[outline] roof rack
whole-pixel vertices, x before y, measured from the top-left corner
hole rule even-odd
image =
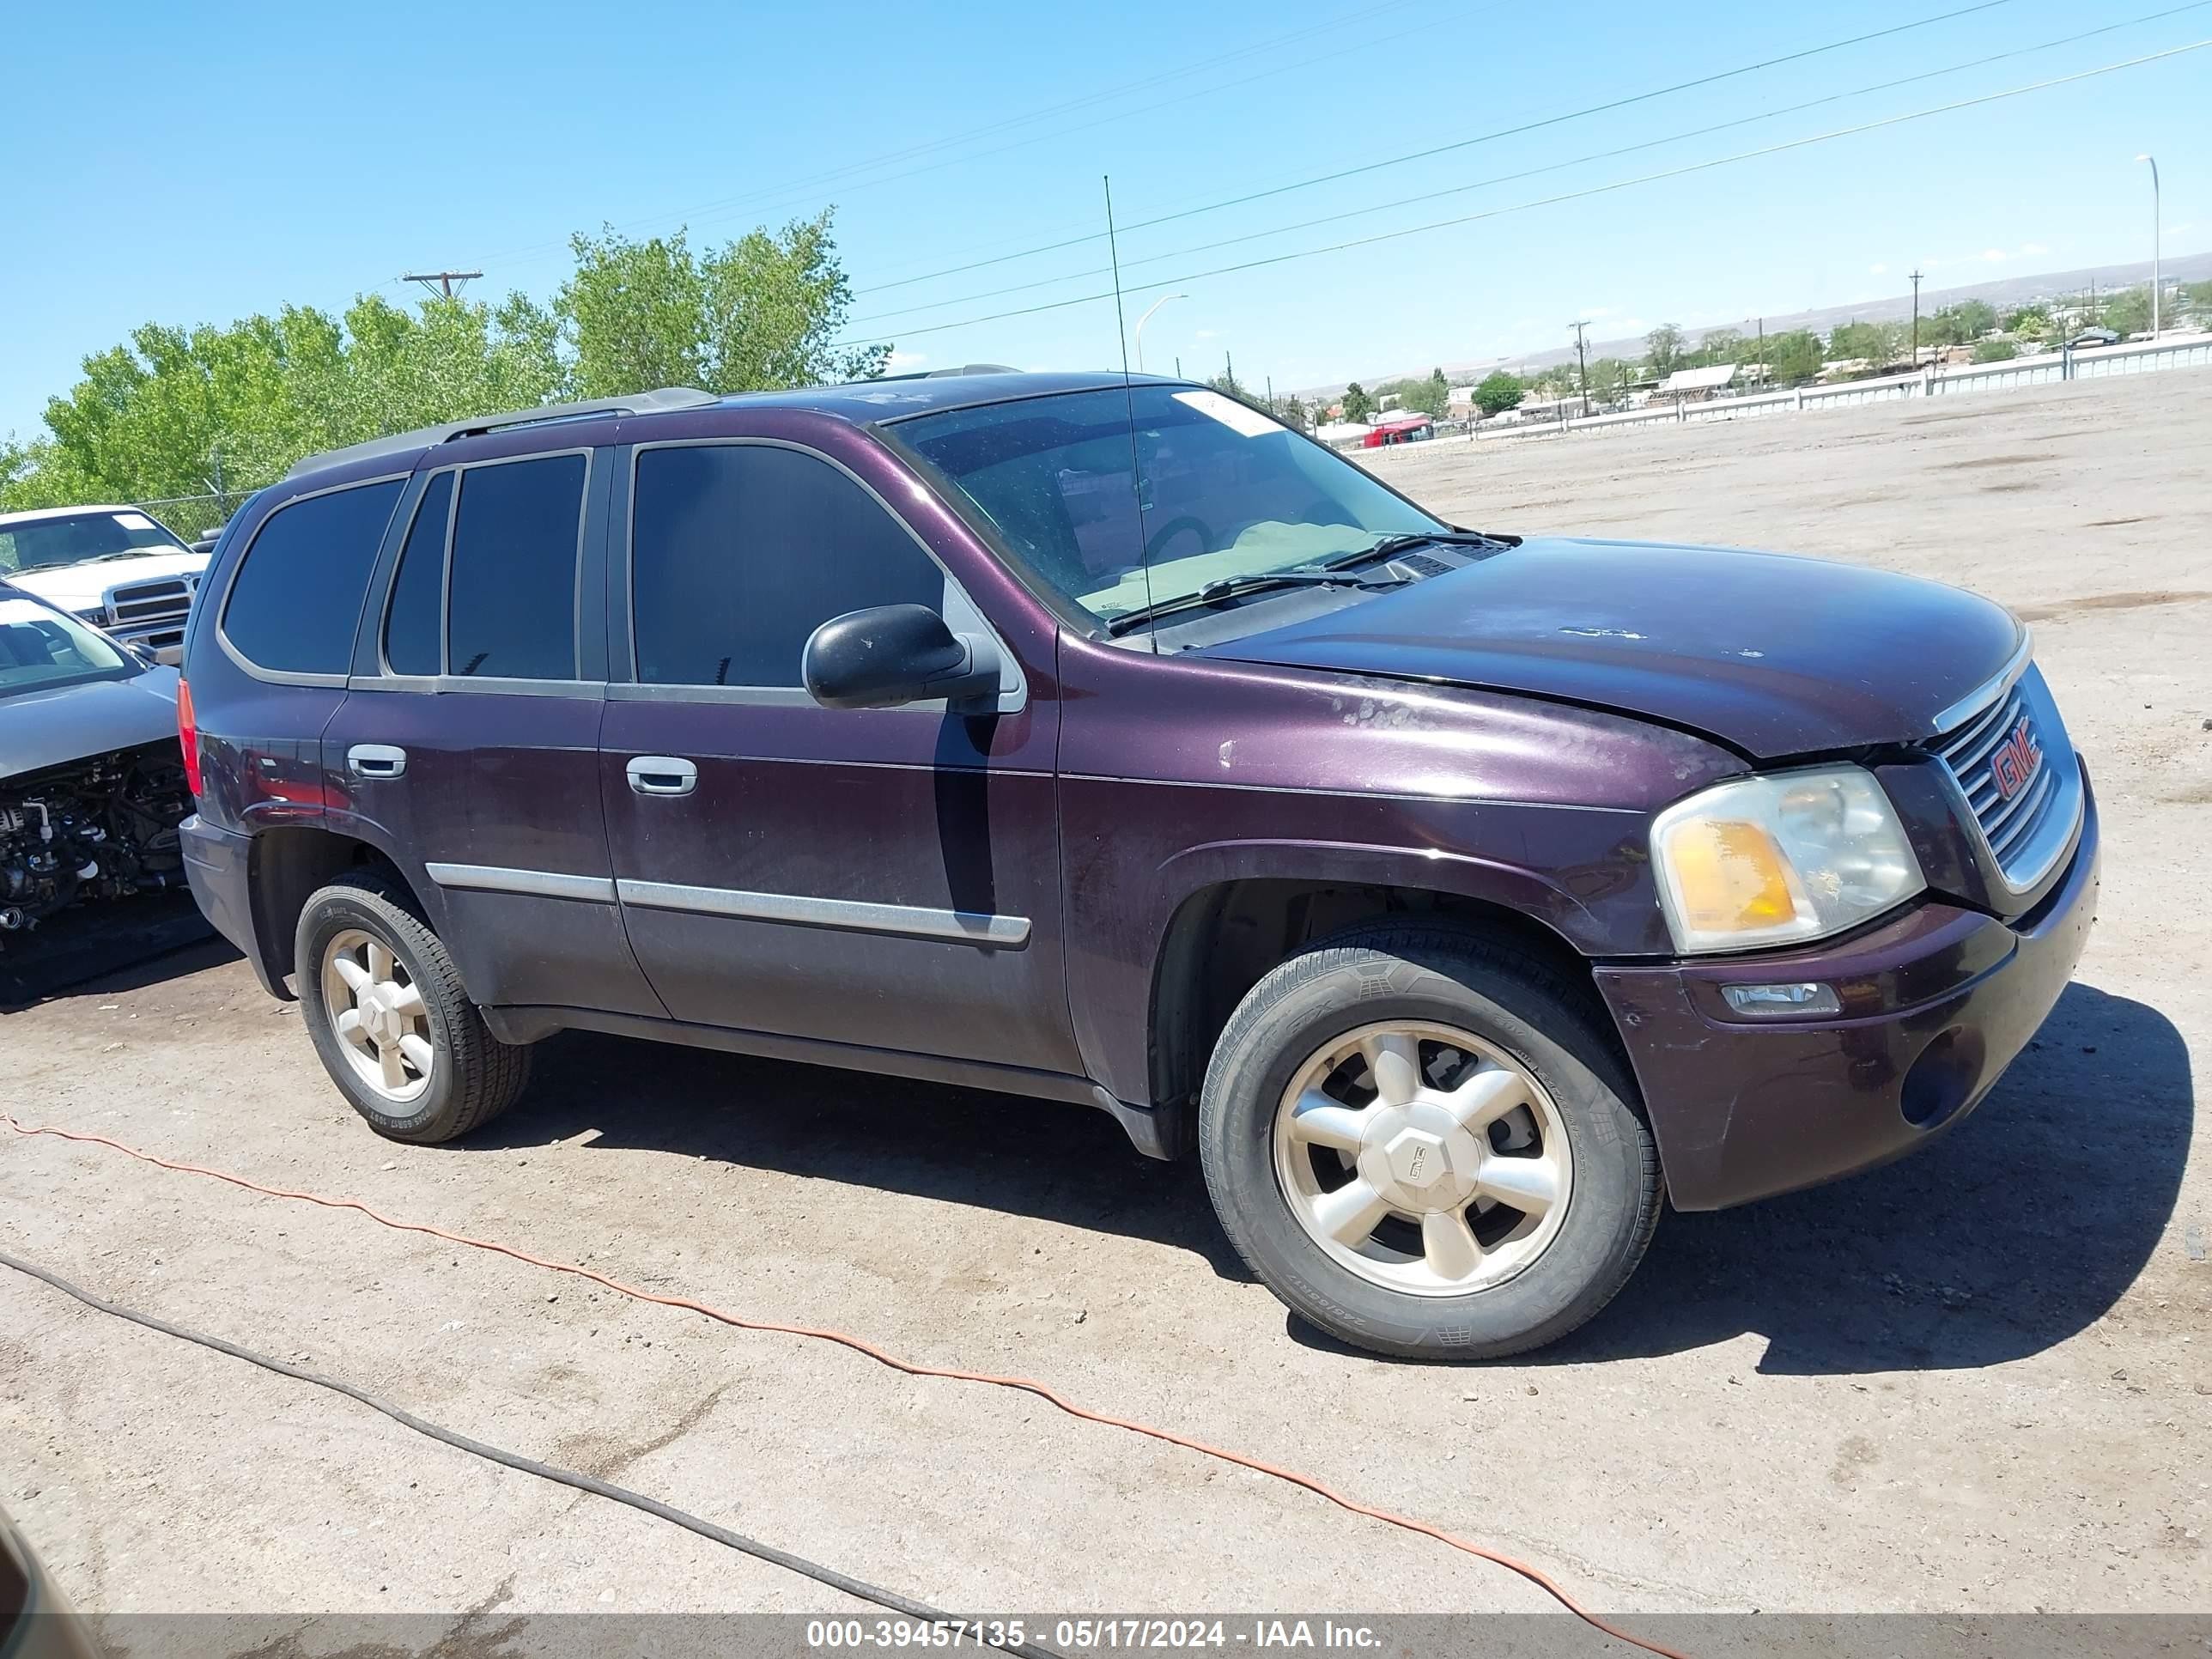
[[[848,382],[852,385],[860,385],[938,378],[1020,373],[1018,369],[1007,365],[984,363],[974,363],[933,369],[873,376],[864,381]]]
[[[627,396],[556,404],[483,416],[391,434],[305,458],[293,465],[285,476],[289,478],[331,467],[428,447],[459,439],[501,429],[604,415],[635,415],[698,407],[720,401],[717,394],[687,387],[667,387]]]

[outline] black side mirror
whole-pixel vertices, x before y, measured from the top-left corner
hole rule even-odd
[[[885,708],[943,697],[954,707],[994,703],[999,690],[1000,667],[997,646],[986,636],[954,634],[939,614],[921,605],[904,604],[876,607],[844,614],[822,623],[811,635],[802,653],[802,679],[811,698],[823,707],[836,708]]]

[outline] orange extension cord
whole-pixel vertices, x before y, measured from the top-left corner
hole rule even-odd
[[[1074,1418],[1151,1438],[1299,1486],[1346,1510],[1425,1537],[1506,1569],[1538,1586],[1577,1618],[1611,1638],[1666,1659],[1687,1659],[1678,1650],[1630,1633],[1589,1610],[1543,1570],[1512,1556],[1444,1531],[1435,1525],[1359,1502],[1310,1475],[1147,1424],[1085,1408],[1037,1380],[929,1365],[904,1359],[848,1333],[744,1317],[690,1298],[659,1295],[579,1265],[543,1258],[517,1248],[451,1231],[435,1225],[388,1218],[359,1200],[269,1187],[231,1172],[167,1159],[106,1136],[44,1126],[27,1126],[2,1113],[0,1121],[19,1136],[46,1136],[107,1147],[165,1170],[212,1178],[261,1195],[358,1212],[382,1225],[501,1255],[535,1267],[586,1279],[635,1300],[696,1313],[735,1328],[810,1339],[837,1344],[908,1376],[988,1384],[1027,1392]]]

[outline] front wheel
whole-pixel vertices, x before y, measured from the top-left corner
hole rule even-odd
[[[465,992],[447,949],[396,887],[367,872],[335,882],[310,896],[295,933],[295,978],[306,1024],[326,1071],[370,1127],[386,1138],[419,1145],[449,1141],[483,1124],[511,1104],[527,1080],[531,1051],[495,1039]]]
[[[1498,1358],[1553,1341],[1591,1317],[1626,1284],[1653,1234],[1661,1198],[1656,1151],[1623,1070],[1576,992],[1540,961],[1471,933],[1431,926],[1358,929],[1294,956],[1261,981],[1232,1015],[1216,1048],[1200,1101],[1200,1140],[1207,1184],[1224,1229],[1254,1272],[1294,1311],[1342,1341],[1379,1352],[1423,1358]]]

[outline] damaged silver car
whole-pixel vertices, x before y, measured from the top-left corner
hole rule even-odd
[[[74,902],[119,898],[149,889],[173,888],[184,881],[177,825],[190,809],[176,726],[178,673],[41,599],[0,582],[0,946]]]

